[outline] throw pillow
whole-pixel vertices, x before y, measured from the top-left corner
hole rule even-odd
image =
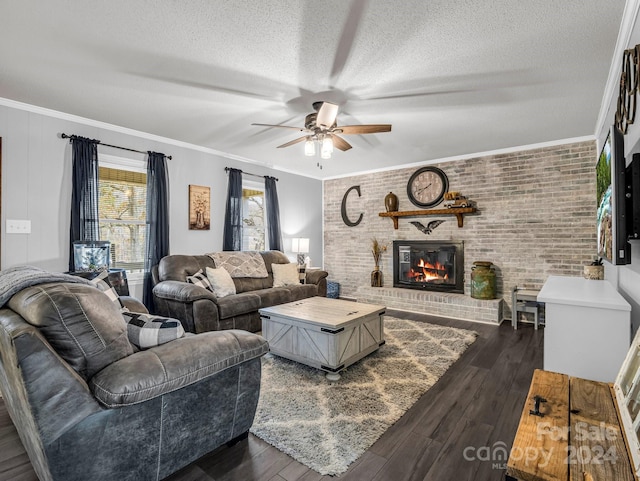
[[[122,316],[127,324],[128,337],[130,342],[141,349],[145,349],[163,344],[170,341],[183,337],[185,332],[179,320],[148,314],[128,312],[122,312]]]
[[[214,268],[206,267],[206,275],[211,285],[214,294],[219,298],[231,295],[236,294],[236,289],[233,280],[227,270],[223,268]]]
[[[102,270],[99,275],[89,281],[93,284],[100,290],[109,297],[112,302],[117,303],[118,308],[124,308],[124,305],[120,299],[119,295],[115,289],[111,284],[108,277],[108,270]]]
[[[306,265],[302,264],[304,265],[298,265],[297,269],[298,271],[299,282],[302,284],[306,284]]]
[[[284,264],[277,264],[273,263],[272,266],[273,277],[274,281],[273,283],[273,287],[282,287],[290,285],[299,285],[300,283],[298,272],[298,268],[297,264],[292,263]]]
[[[200,269],[192,276],[187,276],[187,282],[204,288],[212,292],[212,287],[205,273]]]

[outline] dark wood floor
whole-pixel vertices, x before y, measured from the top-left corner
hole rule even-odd
[[[501,481],[504,477],[504,470],[499,460],[471,460],[477,448],[511,446],[526,397],[533,370],[542,367],[543,330],[535,331],[530,323],[523,325],[515,332],[507,321],[500,327],[388,310],[389,315],[476,330],[479,338],[432,388],[360,458],[338,479],[349,481],[379,481],[456,480]],[[230,448],[222,447],[167,479],[171,481],[312,481],[334,479],[314,472],[251,434],[248,439]],[[38,481],[33,471],[4,405],[0,399],[0,481]]]

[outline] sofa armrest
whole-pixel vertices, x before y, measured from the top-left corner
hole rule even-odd
[[[167,281],[162,281],[153,288],[153,294],[158,298],[182,302],[191,302],[202,299],[208,299],[217,304],[217,297],[210,291],[202,287],[190,283],[178,281],[169,280]]]
[[[99,402],[109,408],[125,406],[140,403],[195,383],[234,366],[264,355],[269,349],[267,341],[259,335],[239,330],[226,330],[187,336],[147,350],[138,352],[111,364],[96,374],[90,381],[90,388]]]
[[[210,291],[202,287],[182,281],[169,280],[158,283],[153,289],[155,314],[178,319],[182,322],[184,329],[189,332],[197,333],[211,331],[219,329],[218,298]]]
[[[326,279],[328,275],[328,272],[323,270],[317,270],[307,270],[305,280],[306,284],[320,284],[321,280]]]

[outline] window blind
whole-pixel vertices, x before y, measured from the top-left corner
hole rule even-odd
[[[130,270],[142,270],[144,265],[146,234],[146,174],[127,170],[104,167],[99,167],[99,198],[100,238],[111,242],[112,267],[123,268]]]

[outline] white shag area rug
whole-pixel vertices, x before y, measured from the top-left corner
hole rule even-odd
[[[386,344],[375,352],[342,371],[342,378],[336,382],[328,382],[323,371],[269,354],[263,357],[261,392],[255,419],[251,432],[303,464],[323,475],[338,475],[346,471],[349,465],[359,457],[428,390],[476,339],[476,332],[389,317],[385,317],[384,323]]]

